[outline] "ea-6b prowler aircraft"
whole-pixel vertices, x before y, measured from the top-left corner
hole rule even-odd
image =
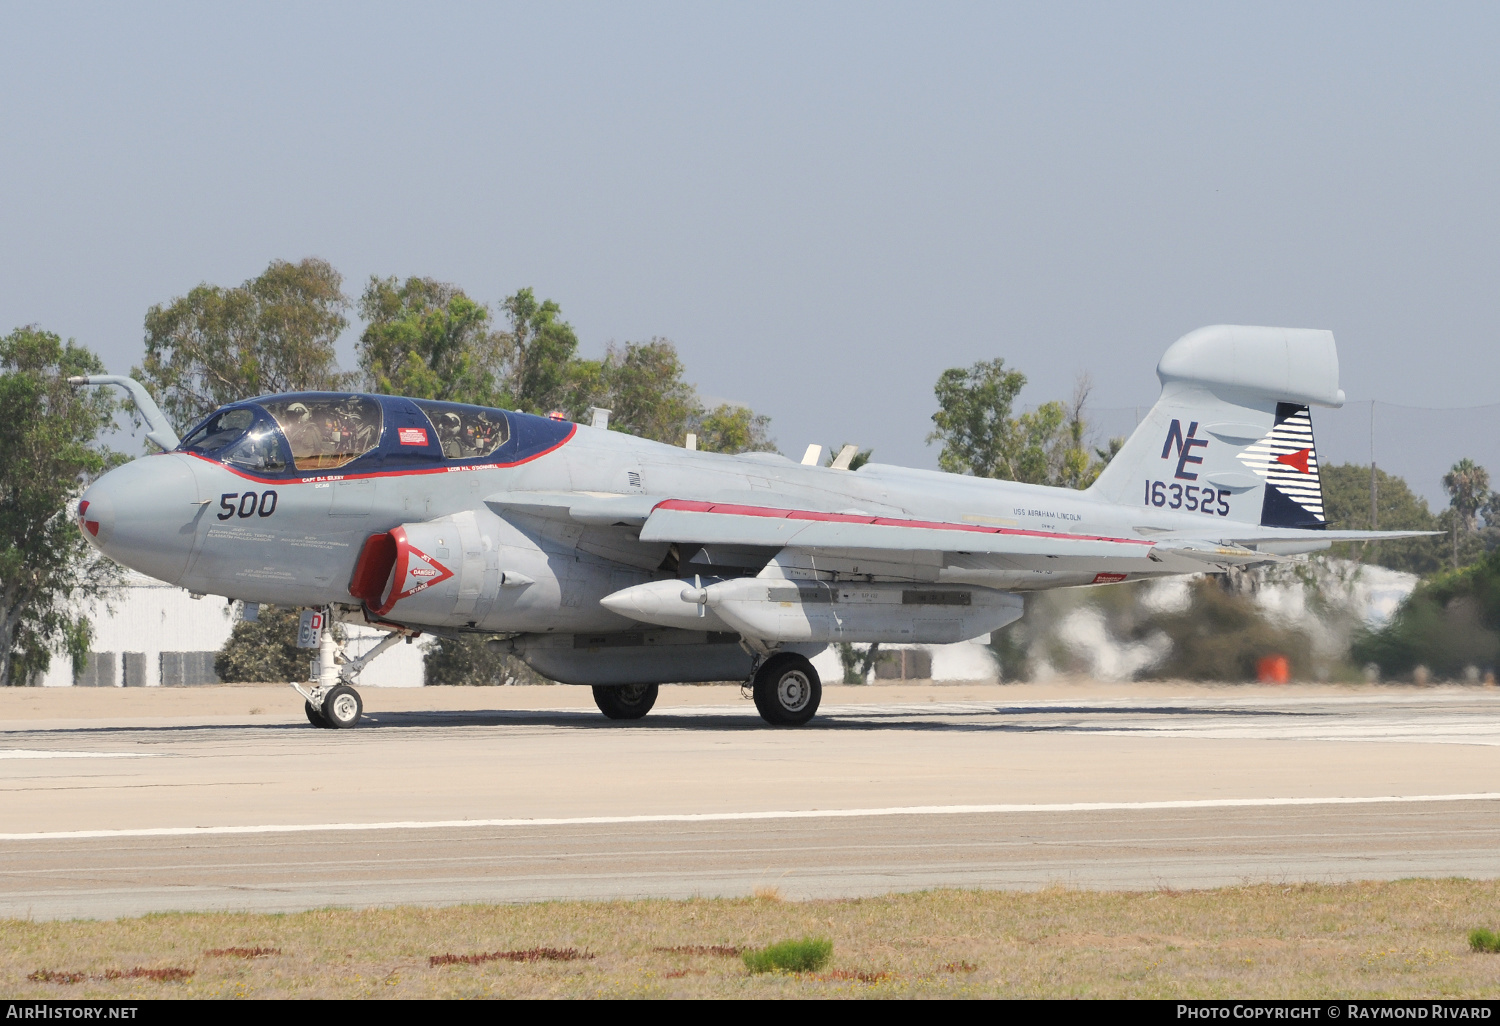
[[[612,719],[638,719],[652,708],[660,683],[748,680],[760,715],[771,725],[803,725],[817,710],[822,686],[809,658],[832,642],[949,643],[983,636],[1021,617],[1025,592],[1227,570],[1321,549],[1336,540],[1403,537],[1403,532],[1327,531],[1309,405],[1341,406],[1335,339],[1329,331],[1213,325],[1179,338],[1160,360],[1161,398],[1092,486],[1078,491],[874,464],[849,471],[850,446],[828,467],[765,453],[722,455],[671,446],[592,426],[474,406],[380,395],[310,392],[259,397],[220,408],[180,440],[142,387],[126,377],[79,378],[77,384],[117,384],[130,391],[161,451],[113,470],[89,487],[79,502],[79,521],[91,543],[121,564],[196,592],[324,612],[311,681],[296,685],[316,726],[352,727],[363,707],[351,683],[378,651],[413,635],[488,635],[548,678],[591,687],[599,709]],[[330,629],[340,619],[391,632],[366,656],[348,659]]]

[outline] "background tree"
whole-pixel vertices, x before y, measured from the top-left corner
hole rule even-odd
[[[1092,384],[1088,375],[1081,375],[1076,383],[1073,398],[1066,408],[1061,434],[1052,447],[1050,462],[1052,469],[1048,484],[1076,489],[1085,489],[1095,481],[1104,468],[1120,450],[1126,441],[1123,437],[1111,438],[1105,447],[1091,449],[1089,442],[1089,430],[1085,412],[1088,398],[1092,391]]]
[[[1356,639],[1351,655],[1356,662],[1376,664],[1385,675],[1402,675],[1422,664],[1439,678],[1459,678],[1467,667],[1494,668],[1500,660],[1500,549],[1495,549],[1461,570],[1437,573],[1419,583],[1387,625]]]
[[[1086,378],[1080,380],[1071,406],[1054,400],[1012,417],[1013,404],[1027,380],[1021,372],[1005,368],[1003,359],[976,362],[971,368],[950,368],[942,373],[933,389],[940,409],[932,416],[935,428],[926,441],[943,443],[938,462],[944,471],[990,478],[1074,488],[1088,487],[1119,447],[1112,442],[1110,451],[1095,450],[1096,458],[1090,456],[1083,413],[1090,387]]]
[[[93,352],[35,327],[23,327],[0,339],[0,405],[7,413],[0,421],[0,685],[23,684],[46,670],[54,653],[70,654],[76,670],[81,668],[89,650],[92,626],[78,611],[83,600],[104,596],[119,579],[120,567],[97,554],[85,541],[68,506],[86,482],[122,460],[96,440],[111,423],[119,405],[105,390],[76,390],[65,383],[68,376],[105,373]]]
[[[642,437],[671,444],[682,445],[695,420],[703,411],[695,388],[684,379],[684,367],[674,345],[666,339],[655,338],[646,343],[626,343],[624,347],[609,346],[604,359],[600,364],[598,392],[602,397],[592,404],[612,409],[610,428]],[[583,380],[584,374],[574,371],[574,379]]]
[[[429,278],[409,277],[405,282],[372,276],[361,297],[359,311],[366,324],[358,343],[359,361],[369,390],[395,395],[487,405],[505,405],[505,397],[498,384],[504,353],[502,337],[491,329],[490,309],[468,297],[459,287]]]
[[[870,462],[873,455],[873,449],[858,450],[852,458],[848,468],[852,471],[856,470]],[[842,449],[843,445],[838,446],[829,446],[827,452],[824,463],[825,466],[831,466],[836,459],[838,454]]]
[[[699,415],[692,423],[692,430],[697,436],[698,450],[734,454],[746,452],[777,452],[777,447],[769,433],[770,417],[753,413],[749,407],[735,404],[721,404]]]
[[[1369,530],[1371,525],[1369,465],[1347,464],[1323,466],[1320,471],[1327,527],[1333,530]],[[1406,572],[1426,575],[1441,569],[1445,558],[1446,538],[1428,537],[1369,543],[1338,543],[1329,550],[1332,557],[1356,559]],[[1376,523],[1381,530],[1440,530],[1438,519],[1429,509],[1426,500],[1414,494],[1404,479],[1376,468]]]
[[[1019,371],[1006,370],[1003,359],[976,362],[969,369],[951,368],[943,371],[934,387],[939,409],[932,417],[935,428],[926,441],[940,441],[939,466],[945,471],[982,477],[1018,479],[1014,450],[1015,421],[1011,417],[1012,405],[1027,381]]]
[[[240,620],[234,625],[230,637],[215,656],[214,671],[220,681],[240,683],[277,683],[308,680],[314,651],[297,648],[301,612],[296,609],[282,609],[269,605],[261,605],[255,620]],[[341,634],[341,627],[336,624],[334,629]]]
[[[1450,506],[1455,512],[1459,520],[1459,526],[1466,531],[1474,531],[1479,512],[1487,506],[1491,498],[1489,474],[1485,468],[1476,464],[1472,459],[1464,458],[1457,462],[1443,478],[1443,483],[1450,496]]]
[[[341,389],[352,384],[351,376],[337,371],[335,343],[348,324],[343,312],[348,308],[340,274],[322,259],[308,258],[294,264],[276,259],[260,276],[231,289],[204,283],[167,305],[151,306],[145,318],[145,355],[142,365],[132,370],[182,433],[217,407],[255,395],[287,391]]]
[[[1497,507],[1497,498],[1491,490],[1488,471],[1467,457],[1457,462],[1443,478],[1443,483],[1450,496],[1450,504],[1446,517],[1440,517],[1440,524],[1449,532],[1452,546],[1452,569],[1457,570],[1483,556],[1484,546],[1476,537],[1479,515]]]
[[[580,419],[587,392],[599,384],[599,365],[575,359],[579,339],[571,325],[561,319],[560,305],[551,300],[537,301],[532,288],[523,288],[502,302],[510,327],[497,336],[503,355],[508,408],[521,412],[545,415],[553,410],[562,410]]]
[[[458,639],[449,638],[435,639],[424,647],[424,675],[427,686],[440,685],[501,686],[509,684],[552,684],[557,683],[536,672],[518,658],[488,645],[483,637],[474,636]]]

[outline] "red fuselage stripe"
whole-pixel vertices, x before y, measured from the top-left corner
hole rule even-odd
[[[668,499],[653,508],[681,511],[795,520],[887,526],[916,529],[954,531],[1000,535],[1135,544],[1150,546],[1155,544],[1149,540],[1077,535],[1042,531],[902,519],[869,515],[828,513],[677,499]]]

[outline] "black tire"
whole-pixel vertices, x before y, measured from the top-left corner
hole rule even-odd
[[[782,653],[769,658],[755,674],[753,685],[754,701],[761,716],[769,724],[776,726],[799,726],[805,724],[815,715],[821,699],[821,684],[818,674],[808,659],[795,653]]]
[[[337,729],[353,727],[358,721],[362,713],[362,702],[356,691],[347,685],[340,684],[329,690],[323,700],[321,714],[326,726]]]
[[[321,712],[310,702],[305,702],[305,712],[309,723],[315,727],[322,728],[326,728],[330,725],[323,719]]]
[[[611,720],[632,720],[642,718],[649,712],[657,698],[659,687],[655,684],[594,687],[592,689],[594,699],[601,712]]]

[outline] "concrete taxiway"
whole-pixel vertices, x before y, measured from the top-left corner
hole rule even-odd
[[[234,687],[137,691],[6,689],[0,699],[0,917],[107,917],[173,909],[289,910],[334,905],[739,894],[770,886],[791,897],[856,895],[935,886],[1197,887],[1249,881],[1500,875],[1500,693],[1492,688],[1226,688],[1070,684],[1066,685],[828,688],[820,717],[802,730],[767,729],[735,688],[665,688],[655,712],[635,724],[611,723],[594,711],[586,688],[365,690],[367,721],[351,732],[312,729],[289,689]]]

